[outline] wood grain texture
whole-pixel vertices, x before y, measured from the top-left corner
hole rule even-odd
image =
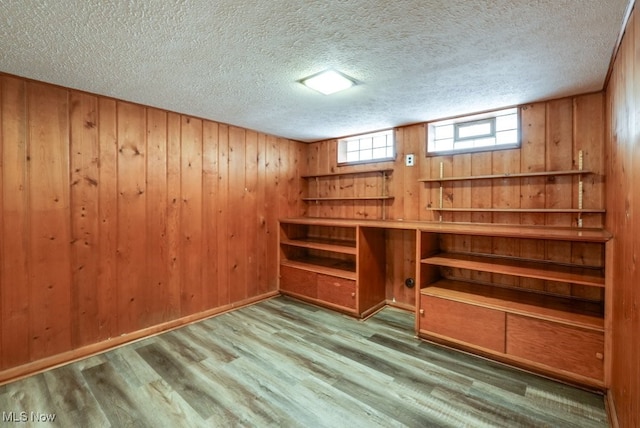
[[[605,224],[617,238],[612,242],[614,261],[611,274],[612,349],[610,397],[614,405],[620,427],[640,426],[640,318],[640,270],[638,266],[640,224],[640,198],[637,193],[640,183],[640,143],[638,131],[640,124],[640,20],[637,6],[632,13],[614,63],[606,91],[605,121],[607,125],[606,136],[606,203],[608,210]]]
[[[2,387],[0,391],[0,407],[20,412],[35,410],[57,414],[60,424],[66,426],[239,426],[399,426],[481,426],[504,427],[567,426],[594,428],[608,426],[602,396],[594,394],[415,339],[412,327],[413,315],[408,312],[387,308],[363,322],[290,299],[278,298],[220,316]]]
[[[499,352],[505,352],[505,313],[501,311],[462,303],[437,297],[422,295],[421,308],[425,312],[420,314],[420,332],[433,333],[455,339],[484,348]]]
[[[228,126],[171,112],[0,74],[0,320],[0,374],[57,355],[74,355],[74,349],[89,349],[102,341],[222,307],[277,290],[277,218],[304,214],[302,203],[286,200],[299,195],[302,144],[236,128],[230,140]],[[236,150],[230,167],[229,148]],[[230,284],[242,285],[231,293]],[[265,197],[258,203],[258,191]],[[237,238],[229,240],[230,230]]]
[[[430,157],[425,155],[428,124],[418,124],[396,128],[396,155],[395,161],[364,165],[338,166],[335,157],[336,139],[310,144],[307,150],[307,165],[313,168],[313,174],[345,173],[375,169],[392,169],[389,192],[395,199],[386,201],[388,218],[410,220],[437,220],[441,217],[443,221],[566,226],[576,226],[579,218],[589,227],[603,227],[604,216],[601,212],[583,213],[575,211],[578,207],[578,178],[572,175],[520,177],[516,174],[530,174],[553,170],[578,170],[578,152],[583,150],[584,166],[593,173],[584,176],[584,208],[604,210],[604,176],[602,155],[604,146],[603,93],[595,93],[524,105],[521,109],[522,146],[518,149]],[[593,248],[582,249],[570,243],[541,244],[536,241],[510,242],[480,238],[474,238],[470,241],[457,241],[454,246],[479,251],[493,251],[496,247],[504,254],[568,262],[583,256],[593,259],[598,257],[599,251]],[[473,275],[476,280],[498,282],[502,284],[596,300],[603,298],[601,292],[538,279],[517,279],[481,273],[458,272],[464,275]],[[343,179],[330,176],[321,179],[321,192],[324,197],[369,195],[382,192],[381,188],[373,189],[374,183],[359,183],[358,178]],[[348,207],[352,201],[316,202],[308,201],[309,216],[372,219],[373,211],[360,201],[353,214]],[[397,291],[397,282],[404,273],[397,255],[406,253],[405,240],[392,233],[387,238],[388,253],[394,255],[387,277],[387,296],[399,295],[403,303],[411,305],[412,301]],[[503,175],[509,173],[515,177],[443,182],[443,207],[455,211],[430,211],[426,209],[439,207],[440,182],[419,182],[421,178],[438,179],[442,162],[444,177],[460,177],[470,175]],[[404,167],[404,154],[418,154],[415,167]],[[513,212],[489,211],[464,212],[466,208],[485,209],[507,208]],[[315,183],[308,178],[309,194],[315,193]],[[560,210],[549,214],[539,211],[546,209]],[[576,212],[561,212],[568,209]]]
[[[28,127],[27,171],[29,178],[30,239],[29,244],[29,311],[30,359],[35,360],[61,352],[71,347],[71,331],[69,327],[72,319],[71,304],[71,257],[69,244],[71,240],[70,222],[69,143],[69,108],[68,91],[37,83],[27,83]]]
[[[604,373],[603,354],[604,356],[604,336],[602,332],[596,332],[569,326],[561,325],[544,320],[540,320],[507,313],[506,344],[506,353],[520,357],[591,378],[602,380]]]

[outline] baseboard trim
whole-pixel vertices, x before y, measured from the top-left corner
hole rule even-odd
[[[176,319],[102,341],[31,362],[15,367],[0,371],[0,386],[41,372],[55,368],[123,346],[141,340],[197,322],[266,300],[270,299],[279,295],[279,291],[274,291],[241,301]]]
[[[620,427],[617,415],[615,404],[611,390],[608,390],[605,397],[605,406],[609,421],[611,428],[618,428]]]

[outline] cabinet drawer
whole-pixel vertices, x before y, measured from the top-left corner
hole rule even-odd
[[[603,359],[604,347],[604,333],[588,330],[544,320],[536,319],[518,315],[507,314],[507,353],[552,367],[588,377],[594,379],[602,380],[604,369]]]
[[[281,265],[280,268],[280,289],[283,291],[287,291],[313,298],[317,298],[317,273]]]
[[[420,314],[420,329],[426,331],[488,349],[505,353],[505,313],[501,311],[426,295],[422,295],[421,300],[421,308],[424,312]]]
[[[354,309],[356,308],[356,286],[355,281],[327,275],[318,274],[317,279],[317,291],[318,299],[324,301],[336,304],[342,306]]]

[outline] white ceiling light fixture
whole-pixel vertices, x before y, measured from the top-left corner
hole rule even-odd
[[[344,74],[334,70],[329,69],[305,78],[299,80],[300,83],[325,95],[329,95],[352,87],[356,85],[355,79],[349,77]]]

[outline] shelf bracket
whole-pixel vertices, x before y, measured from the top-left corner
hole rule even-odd
[[[382,187],[382,196],[385,197],[388,195],[387,182],[388,177],[386,171],[382,171],[381,173]],[[382,219],[386,221],[386,209],[387,201],[384,199],[382,199]]]
[[[584,186],[583,179],[583,175],[579,173],[578,178],[579,182],[578,183],[578,209],[581,210],[583,209],[584,201],[583,192]],[[583,172],[583,151],[579,149],[578,158],[578,170]],[[580,211],[578,214],[577,226],[581,228],[583,225],[582,213]]]
[[[439,206],[442,210],[443,206],[443,183],[444,182],[440,181],[439,194]],[[440,162],[439,171],[439,177],[440,179],[444,178],[444,166],[443,162]],[[442,214],[440,211],[439,216],[439,221],[442,222]]]

